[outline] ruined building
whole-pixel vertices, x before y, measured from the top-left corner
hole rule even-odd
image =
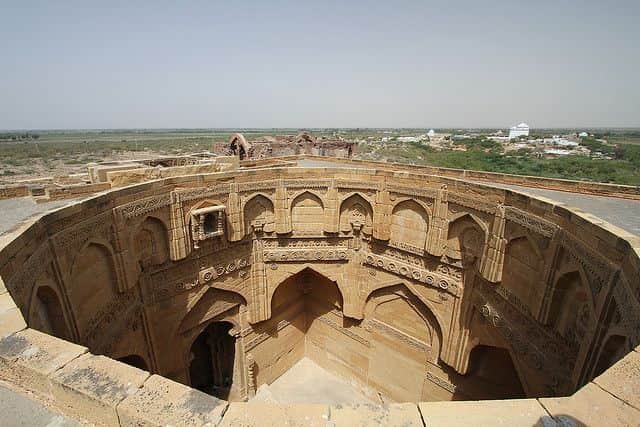
[[[213,152],[222,155],[238,155],[240,160],[261,159],[277,156],[301,155],[302,154],[344,158],[351,158],[356,152],[357,142],[317,138],[307,132],[303,132],[296,135],[286,135],[266,136],[248,142],[244,135],[237,133],[232,135],[228,142],[218,142],[213,144]]]
[[[630,352],[640,344],[640,259],[636,241],[568,208],[518,193],[407,167],[370,163],[363,166],[345,161],[341,168],[239,167],[221,172],[170,177],[111,190],[46,215],[16,233],[0,252],[0,275],[15,307],[10,314],[27,325],[8,332],[0,343],[1,375],[40,393],[68,411],[107,425],[140,419],[162,425],[180,414],[196,423],[206,411],[231,418],[242,401],[252,398],[261,385],[270,384],[305,356],[379,400],[393,421],[449,408],[436,402],[456,400],[519,399],[491,405],[490,416],[554,416],[554,409],[579,399],[601,399],[592,381]],[[239,156],[259,157],[264,144],[275,150],[275,143],[251,143],[238,134],[231,139]],[[295,408],[284,416],[310,426],[318,413],[315,409]],[[194,415],[193,405],[179,406],[195,396],[189,386],[214,397],[198,401],[207,410]],[[305,139],[289,148],[296,153],[330,149],[324,144]],[[614,416],[629,417],[638,408],[620,402]],[[599,403],[609,409],[607,399],[626,398],[614,386]],[[36,345],[40,364],[34,368],[24,349]],[[242,407],[259,418],[269,410]],[[330,146],[348,156],[352,146]],[[329,411],[335,422],[344,408]],[[43,359],[56,369],[41,368]]]

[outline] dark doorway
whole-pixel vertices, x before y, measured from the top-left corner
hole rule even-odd
[[[471,351],[469,363],[468,377],[472,378],[478,390],[473,397],[475,399],[505,399],[522,398],[527,397],[525,393],[509,351],[503,348],[499,348],[491,346],[478,345]]]
[[[123,357],[117,359],[117,360],[124,363],[129,365],[143,370],[148,371],[147,365],[145,361],[142,357],[138,355],[133,354]]]
[[[233,326],[230,322],[213,322],[197,337],[191,347],[190,378],[192,387],[222,399],[227,399],[232,385],[235,354],[235,339],[229,333]]]
[[[41,286],[37,292],[37,296],[39,304],[40,317],[41,325],[37,325],[44,331],[63,339],[71,339],[65,320],[61,305],[56,292],[48,286]]]
[[[623,357],[627,351],[626,344],[627,338],[619,335],[612,335],[607,340],[602,348],[599,359],[594,372],[594,378],[600,375],[611,366]]]

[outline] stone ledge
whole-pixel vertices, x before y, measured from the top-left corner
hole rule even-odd
[[[608,369],[602,374],[593,380],[593,382],[619,399],[639,410],[640,410],[640,354],[635,351],[632,351]]]
[[[117,411],[121,426],[136,426],[145,425],[162,426],[166,425],[199,426],[203,425],[218,426],[227,407],[228,403],[199,391],[157,375],[152,375],[145,382],[142,388],[136,393],[128,397],[117,406]]]
[[[0,377],[21,386],[26,389],[40,394],[46,397],[50,397],[50,383],[49,376],[69,362],[87,352],[87,348],[71,343],[32,329],[27,329],[2,339],[0,343]]]
[[[420,413],[416,404],[410,403],[403,403],[399,404],[393,404],[386,406],[369,404],[341,405],[333,405],[329,407],[330,415],[330,425],[337,427],[372,427],[376,426],[403,427],[423,427],[423,422]]]
[[[326,427],[332,425],[328,423],[329,415],[329,410],[327,405],[314,404],[298,404],[294,405],[274,404],[248,403],[231,403],[228,408],[220,425],[222,427],[246,427],[250,426],[271,427]]]
[[[426,427],[437,427],[441,426],[452,427],[458,426],[462,427],[472,426],[476,427],[513,426],[553,426],[556,424],[536,399],[515,399],[513,400],[471,401],[447,402],[425,402],[417,403]]]
[[[18,308],[10,308],[0,313],[0,340],[7,337],[26,328],[27,326],[22,314]]]
[[[538,400],[550,414],[564,425],[589,426],[637,426],[640,419],[640,412],[622,401],[616,398],[593,383],[589,383],[572,396],[560,398],[542,398]]]
[[[77,418],[83,419],[100,426],[119,426],[119,420],[116,408],[119,403],[129,396],[135,394],[149,376],[149,373],[103,356],[97,356],[90,354],[85,354],[74,360],[50,376],[51,390],[55,405],[61,410]]]

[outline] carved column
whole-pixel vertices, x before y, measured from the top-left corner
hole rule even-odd
[[[170,260],[175,261],[186,258],[191,251],[191,245],[188,239],[188,233],[185,222],[185,217],[182,202],[179,195],[175,192],[171,192],[170,219],[171,224],[170,237]]]
[[[480,271],[484,278],[490,282],[496,283],[502,280],[502,272],[504,260],[506,241],[504,237],[505,223],[505,210],[504,205],[500,204],[497,208],[495,214],[491,232],[487,240],[487,245],[484,251],[484,255],[481,261]]]
[[[255,372],[256,368],[256,363],[252,354],[250,353],[246,355],[247,371],[247,396],[249,399],[253,398],[256,394],[257,389],[256,384]]]
[[[435,256],[440,256],[444,254],[448,232],[448,210],[447,187],[445,183],[437,192],[436,199],[434,205],[433,213],[427,234],[427,236],[425,248],[428,253]]]
[[[335,187],[333,179],[330,186],[328,189],[327,194],[325,198],[324,217],[324,231],[330,233],[339,233],[339,217],[338,194],[337,188]]]
[[[127,239],[128,235],[125,222],[122,216],[117,215],[114,209],[113,214],[114,227],[111,230],[111,238],[113,246],[114,264],[115,269],[117,286],[119,292],[124,292],[135,284],[137,280],[138,267],[135,263],[135,256],[132,256],[132,252],[129,247],[130,239]]]
[[[253,240],[251,274],[251,290],[252,300],[250,301],[249,316],[249,322],[253,324],[266,320],[270,317],[270,305],[268,299],[268,291],[266,273],[263,252],[263,242],[259,239]]]
[[[233,242],[241,240],[247,230],[243,230],[243,221],[242,217],[240,197],[237,191],[237,184],[233,184],[228,198],[226,210],[227,222],[227,233],[229,241]]]
[[[391,231],[391,202],[389,192],[384,189],[376,193],[376,199],[373,211],[373,237],[380,240],[389,240]]]
[[[275,230],[277,234],[286,234],[291,232],[291,222],[287,191],[282,180],[279,181],[275,191],[274,210],[275,208]]]

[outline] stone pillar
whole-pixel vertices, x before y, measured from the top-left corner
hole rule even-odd
[[[504,205],[501,204],[497,207],[491,231],[486,244],[480,266],[480,272],[485,279],[493,283],[500,282],[502,278],[502,272],[504,260],[506,241],[504,237],[505,225],[505,212]]]
[[[179,196],[176,192],[171,192],[170,221],[170,259],[173,261],[181,260],[187,257],[191,251],[191,241],[190,243],[182,202]]]
[[[376,198],[373,210],[373,237],[380,240],[389,240],[391,232],[391,204],[390,195],[388,191],[384,189],[376,193]]]
[[[255,375],[256,365],[255,359],[251,353],[246,355],[247,371],[247,397],[250,399],[256,395],[257,387]]]
[[[287,191],[282,180],[279,181],[275,191],[274,210],[275,208],[275,230],[277,234],[286,234],[291,232],[291,222]]]
[[[266,320],[270,317],[271,308],[268,299],[268,291],[266,273],[263,252],[263,242],[259,239],[253,240],[251,274],[251,291],[252,297],[249,306],[249,322],[253,324]]]
[[[330,186],[328,189],[327,194],[325,198],[324,215],[324,231],[328,233],[339,233],[339,217],[338,194],[337,188],[334,185],[333,179]]]
[[[242,215],[240,197],[237,191],[237,184],[233,184],[228,199],[226,208],[227,226],[227,239],[232,242],[238,241],[242,239],[247,231],[243,229],[244,227]]]
[[[136,264],[136,257],[132,255],[130,248],[131,238],[130,240],[125,220],[122,216],[118,217],[114,210],[113,217],[114,226],[112,230],[112,234],[114,257],[114,265],[116,276],[117,287],[119,292],[124,292],[136,284],[139,268]]]
[[[435,256],[442,256],[444,253],[447,241],[448,229],[448,210],[447,187],[444,183],[437,192],[432,215],[428,230],[425,248],[428,253]]]

